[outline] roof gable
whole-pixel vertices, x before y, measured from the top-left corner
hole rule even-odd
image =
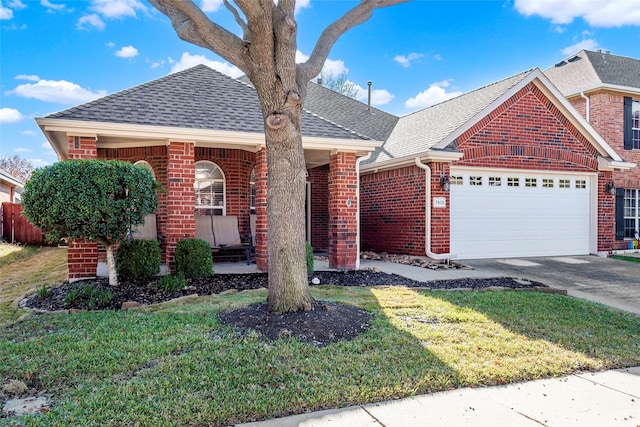
[[[480,113],[524,79],[531,74],[532,70],[527,71],[467,93],[400,118],[389,138],[383,146],[375,150],[370,160],[364,163],[376,163],[404,157],[418,155],[434,148],[446,148],[436,146],[440,145],[457,130],[461,129]]]
[[[163,77],[149,82],[46,117],[48,119],[70,120],[152,126],[252,133],[264,133],[264,125],[259,100],[255,91],[252,87],[236,79],[231,78],[204,65],[199,65],[192,68]],[[346,139],[369,139],[305,111],[302,122],[302,135],[312,137]]]
[[[606,86],[615,86],[640,89],[640,60],[632,58],[614,55],[600,51],[596,52],[592,51],[582,50],[566,58],[543,72],[565,96],[576,95],[583,91],[590,90]]]

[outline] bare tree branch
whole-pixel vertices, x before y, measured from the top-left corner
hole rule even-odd
[[[410,0],[362,0],[359,4],[330,25],[322,32],[310,57],[307,62],[298,66],[298,69],[302,79],[306,81],[319,74],[333,46],[340,36],[348,30],[368,20],[371,16],[374,9],[395,5],[409,1]]]
[[[212,22],[201,9],[194,4],[192,0],[149,0],[150,3],[169,18],[179,37],[186,41],[211,50],[238,67],[246,73],[247,68],[242,55],[244,43],[240,38],[222,27]]]
[[[229,0],[223,0],[223,2],[227,9],[233,14],[236,21],[243,31],[243,37],[244,41],[250,41],[250,37],[249,30],[247,25],[242,19],[236,8],[227,1]]]

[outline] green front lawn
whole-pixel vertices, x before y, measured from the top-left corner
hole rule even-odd
[[[614,259],[626,261],[634,263],[640,263],[640,257],[635,257],[619,255],[613,255],[612,258]]]
[[[50,412],[27,417],[2,419],[2,423],[50,426],[88,425],[222,425],[414,395],[458,387],[506,383],[562,375],[576,371],[640,365],[640,316],[559,295],[517,291],[451,292],[417,291],[405,288],[347,288],[326,286],[313,288],[314,298],[350,302],[374,312],[376,317],[369,331],[355,340],[317,348],[288,338],[269,343],[254,334],[241,334],[217,322],[218,311],[264,301],[266,291],[249,291],[231,295],[204,297],[125,312],[79,312],[71,314],[32,315],[21,322],[0,328],[0,380],[18,379],[53,396]]]

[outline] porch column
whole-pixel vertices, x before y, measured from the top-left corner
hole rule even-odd
[[[430,233],[431,241],[427,242],[430,246],[430,251],[435,254],[445,254],[450,252],[450,222],[451,218],[450,199],[450,192],[443,189],[440,182],[442,177],[450,178],[450,163],[431,163],[431,174],[430,181],[431,199],[426,202],[429,203],[431,214],[430,223],[424,225],[430,227]],[[436,198],[441,201],[444,200],[444,203],[433,203]]]
[[[256,259],[256,264],[259,271],[268,271],[268,262],[267,239],[268,237],[267,226],[267,163],[266,148],[262,148],[256,155],[255,175],[256,195],[255,199],[256,217],[256,245],[255,249]]]
[[[348,153],[340,152],[330,156],[330,167],[328,179],[328,233],[329,267],[337,269],[355,269],[359,255],[357,248],[357,190],[356,157],[354,153]]]
[[[195,220],[194,216],[195,206],[195,196],[194,183],[195,179],[194,142],[178,142],[170,141],[168,149],[166,201],[167,205],[166,244],[165,260],[169,269],[174,270],[175,250],[177,242],[183,239],[195,237]]]
[[[68,268],[68,276],[70,281],[96,277],[97,273],[98,255],[98,247],[97,243],[83,240],[78,240],[69,243],[67,260]],[[97,142],[95,138],[88,137],[68,136],[68,147],[69,159],[97,159]]]

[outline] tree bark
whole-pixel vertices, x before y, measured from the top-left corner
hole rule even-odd
[[[107,262],[108,271],[109,285],[113,286],[117,286],[118,282],[115,264],[115,258],[113,249],[113,245],[105,245]]]
[[[313,300],[309,292],[305,253],[304,213],[306,170],[301,135],[302,104],[306,94],[306,85],[309,80],[318,75],[334,43],[347,30],[366,21],[375,9],[395,5],[409,0],[362,0],[323,31],[308,61],[303,64],[295,64],[297,25],[294,14],[296,0],[234,0],[235,5],[243,13],[245,21],[229,0],[223,0],[244,32],[241,39],[213,22],[190,0],[148,0],[161,12],[169,17],[178,35],[184,40],[209,49],[231,62],[245,72],[257,90],[264,118],[268,173],[267,215],[268,233],[269,281],[268,305],[271,311],[290,312],[313,309]]]

